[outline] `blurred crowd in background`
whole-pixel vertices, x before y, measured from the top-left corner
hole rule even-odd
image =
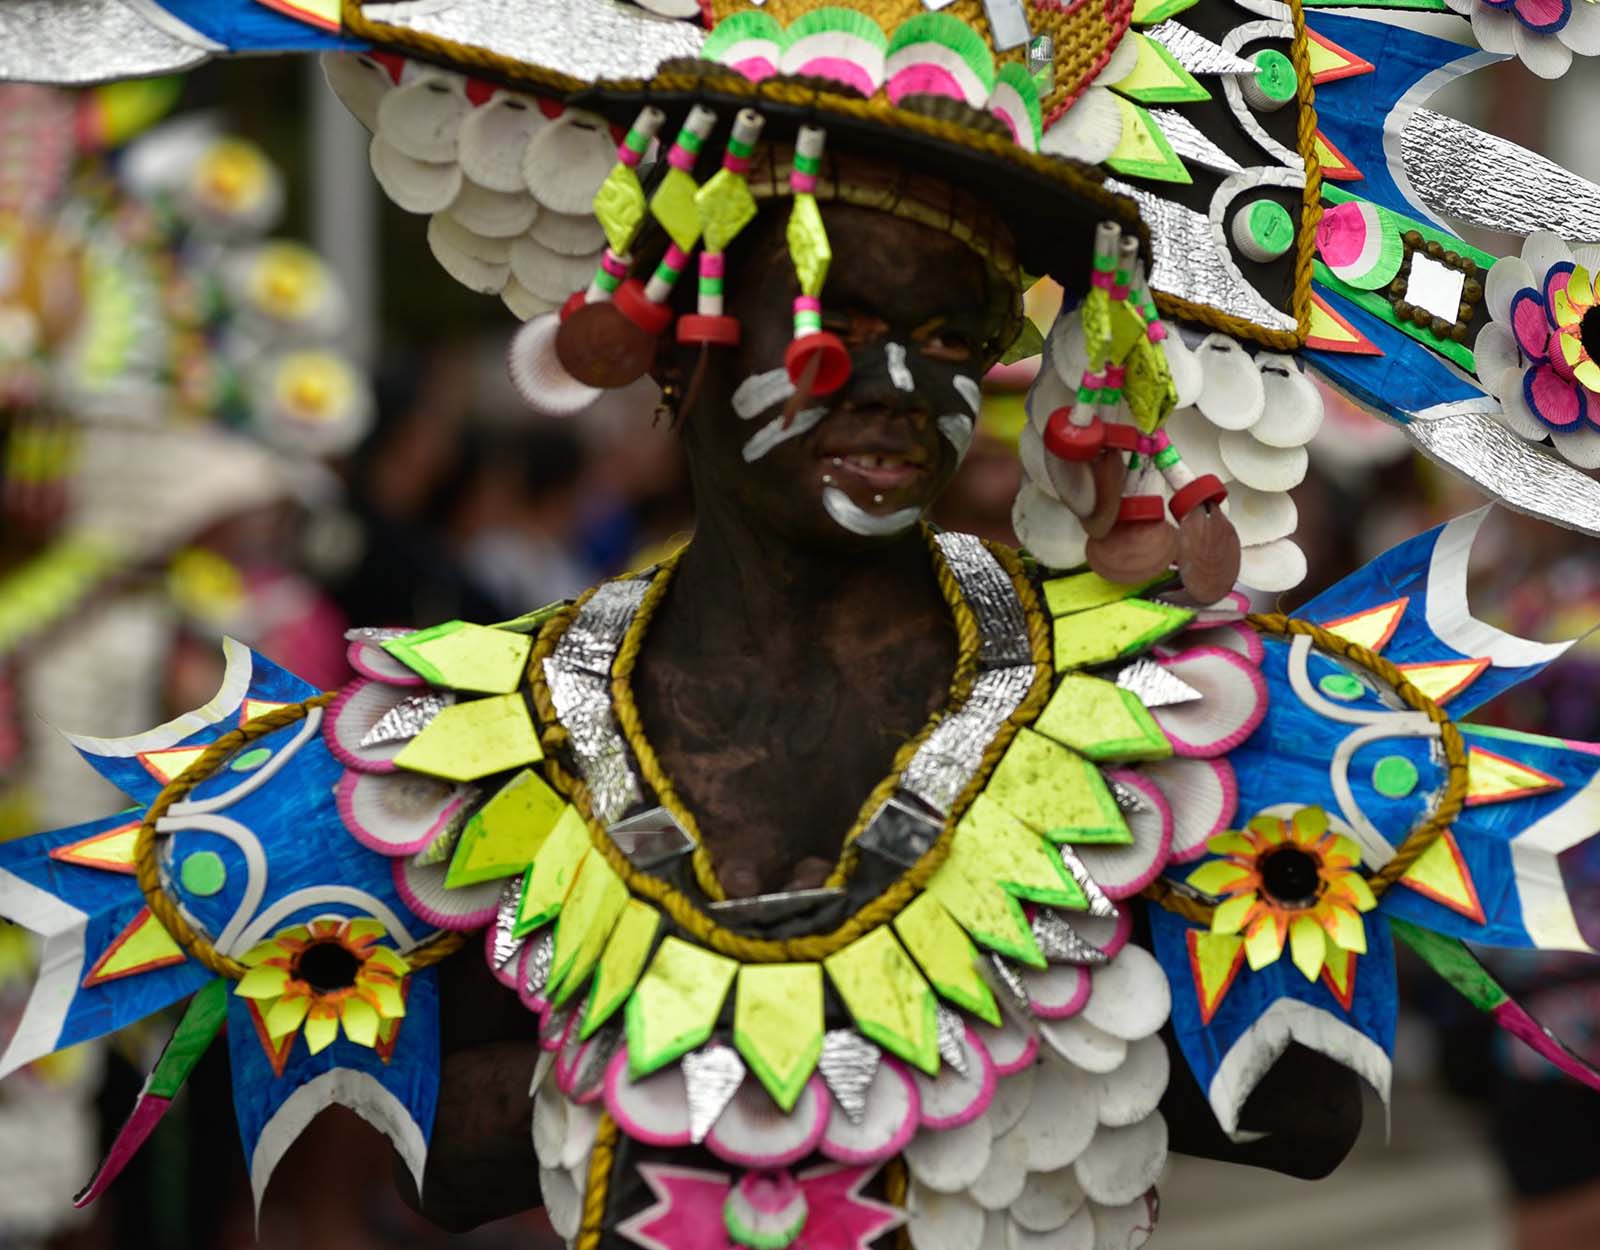
[[[0,603],[0,703],[0,735],[26,736],[37,713],[63,728],[104,733],[110,689],[100,682],[48,682],[51,642],[76,635],[75,673],[92,652],[141,688],[160,719],[208,699],[221,672],[219,637],[232,633],[323,688],[346,680],[344,630],[353,625],[421,627],[456,618],[492,623],[576,594],[599,579],[655,560],[691,535],[694,508],[676,433],[647,386],[616,394],[604,411],[572,424],[533,417],[505,378],[503,352],[513,321],[497,302],[466,294],[431,263],[421,221],[367,202],[354,223],[311,194],[331,157],[308,138],[331,119],[299,64],[275,61],[196,74],[182,85],[181,111],[210,110],[266,151],[287,176],[283,232],[321,244],[335,272],[349,271],[351,231],[371,238],[371,254],[354,270],[357,310],[344,344],[373,378],[367,433],[279,491],[245,490],[201,461],[137,498],[136,509],[179,512],[205,486],[209,502],[156,557],[132,560],[26,647],[9,636]],[[0,1244],[210,1250],[251,1244],[257,1233],[247,1178],[232,1127],[225,1065],[212,1056],[137,1162],[97,1206],[74,1215],[69,1201],[132,1100],[160,1037],[124,1035],[106,1051],[35,1074],[39,1102],[68,1090],[80,1112],[56,1119],[19,1094],[0,1091]],[[1457,1212],[1485,1214],[1453,1246],[1600,1247],[1600,1100],[1489,1033],[1481,1018],[1418,994],[1411,1007],[1434,1023],[1432,1050],[1412,1057],[1404,1113],[1452,1125],[1449,1148],[1472,1144],[1476,1182]],[[1307,481],[1295,494],[1310,577],[1278,606],[1292,608],[1390,544],[1482,502],[1412,454],[1403,436],[1330,394]],[[337,1108],[289,1154],[264,1205],[258,1234],[264,1247],[533,1247],[557,1244],[538,1212],[455,1239],[431,1230],[398,1203],[383,1139]],[[1474,605],[1497,624],[1534,638],[1573,637],[1600,623],[1600,554],[1593,541],[1502,513],[1474,566]],[[1223,1181],[1227,1210],[1184,1211],[1181,1160],[1162,1237],[1173,1246],[1207,1245],[1202,1222],[1226,1217],[1234,1244],[1300,1250],[1364,1240],[1373,1248],[1434,1244],[1374,1225],[1357,1180],[1326,1182],[1343,1203],[1294,1228],[1273,1215],[1251,1233],[1251,1203],[1269,1206],[1298,1183],[1242,1172]],[[1021,396],[994,387],[974,447],[935,521],[1007,542],[1019,471],[1015,451]],[[1478,125],[1539,148],[1591,178],[1600,178],[1600,141],[1580,131],[1564,142],[1545,128],[1600,107],[1600,86],[1577,75],[1543,97],[1493,93],[1454,105]],[[1528,1006],[1592,1062],[1600,1063],[1600,961],[1544,957],[1496,965],[1522,988]],[[1486,709],[1482,719],[1571,738],[1600,739],[1600,646],[1548,683],[1534,682]],[[106,812],[116,804],[67,755],[67,802],[37,796],[0,818],[13,834]],[[51,523],[13,505],[0,523],[0,595],[54,539]],[[0,927],[0,979],[30,958],[18,930]],[[1418,1157],[1399,1149],[1384,1162],[1381,1110],[1371,1175],[1400,1171]],[[0,990],[0,1042],[21,1000]],[[1600,865],[1594,866],[1589,905],[1600,909]],[[24,745],[0,743],[0,781],[8,751],[23,759]]]

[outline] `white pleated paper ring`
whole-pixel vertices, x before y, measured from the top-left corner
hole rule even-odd
[[[1086,844],[1075,847],[1075,851],[1093,878],[1110,898],[1120,900],[1137,894],[1154,880],[1167,861],[1173,837],[1174,819],[1172,810],[1159,787],[1135,770],[1108,770],[1107,776],[1139,795],[1142,801],[1139,808],[1126,814],[1124,819],[1133,839],[1131,843],[1102,845]]]
[[[1135,1200],[1156,1184],[1165,1165],[1168,1139],[1165,1121],[1158,1113],[1129,1126],[1121,1128],[1103,1127],[1073,1166],[1077,1180],[1091,1201],[1110,1206],[1117,1206]]]
[[[1141,773],[1160,787],[1174,814],[1174,833],[1171,852],[1174,861],[1185,862],[1205,854],[1206,842],[1229,827],[1236,813],[1238,789],[1231,765],[1224,759],[1188,759],[1176,757],[1141,766]]]
[[[1253,628],[1243,621],[1232,621],[1197,628],[1192,626],[1178,636],[1182,646],[1170,649],[1166,654],[1172,654],[1192,646],[1218,646],[1240,655],[1259,667],[1266,653],[1261,637]]]
[[[692,1141],[687,1086],[681,1065],[674,1063],[638,1079],[629,1078],[627,1049],[620,1048],[608,1065],[604,1086],[604,1097],[608,1112],[628,1138],[653,1146],[679,1147],[688,1145]]]
[[[1202,377],[1202,387],[1194,403],[1208,420],[1221,429],[1235,431],[1248,429],[1260,419],[1264,406],[1264,394],[1260,374],[1254,361],[1235,340],[1225,334],[1213,333],[1201,341],[1196,350]]]
[[[449,861],[419,866],[408,858],[392,860],[392,871],[396,888],[407,907],[425,922],[439,928],[456,931],[476,930],[494,921],[503,882],[495,880],[454,888],[446,888],[445,882]]]
[[[605,232],[593,214],[572,215],[548,211],[539,214],[527,233],[530,238],[548,250],[561,255],[594,258],[598,264],[598,255],[606,244]]]
[[[1030,1172],[1019,1196],[1009,1207],[1008,1213],[1013,1223],[1025,1230],[1042,1234],[1058,1234],[1084,1207],[1087,1200],[1071,1169],[1067,1167],[1047,1172]],[[1092,1250],[1092,1226],[1091,1237],[1087,1250]],[[1073,1245],[1063,1242],[1054,1244]]]
[[[1026,1144],[1029,1171],[1051,1172],[1070,1165],[1080,1156],[1093,1137],[1098,1122],[1095,1098],[1095,1086],[1092,1077],[1053,1056],[1045,1056],[1034,1079],[1033,1096],[1023,1117],[1010,1134],[1022,1138]]]
[[[592,213],[594,197],[615,162],[615,148],[608,124],[598,116],[570,108],[557,119],[537,131],[523,152],[521,171],[524,185],[541,206],[555,212],[575,215]]]
[[[378,129],[378,112],[381,101],[395,86],[388,73],[381,65],[365,56],[357,54],[331,53],[321,57],[321,65],[329,87],[344,105],[370,133]]]
[[[458,156],[464,173],[472,182],[495,192],[526,195],[529,189],[523,178],[523,158],[529,144],[549,123],[534,101],[513,93],[500,92],[474,111],[462,123],[459,135]]]
[[[859,1122],[853,1122],[838,1104],[830,1105],[828,1123],[818,1148],[824,1156],[843,1163],[860,1164],[876,1162],[898,1154],[917,1131],[920,1121],[920,1102],[917,1088],[907,1068],[897,1060],[885,1056],[879,1064],[866,1091],[863,1113]]]
[[[481,294],[498,294],[510,277],[509,240],[492,240],[473,234],[448,215],[436,214],[430,218],[427,235],[430,250],[443,269],[461,285]],[[500,260],[489,258],[494,253],[500,253]]]
[[[457,162],[459,130],[471,107],[465,96],[464,81],[457,76],[435,72],[423,74],[383,96],[377,111],[378,134],[397,151],[413,160],[430,163]]]
[[[1124,1127],[1142,1120],[1156,1111],[1167,1085],[1170,1072],[1170,1057],[1165,1043],[1158,1032],[1130,1044],[1125,1062],[1116,1071],[1100,1076],[1097,1081],[1097,1113],[1101,1125]]]
[[[336,786],[336,803],[343,822],[354,839],[370,849],[391,857],[416,854],[429,846],[452,826],[466,801],[466,793],[461,787],[409,772],[365,773],[349,768]]]
[[[1171,742],[1177,755],[1201,758],[1218,758],[1240,745],[1255,731],[1267,713],[1267,686],[1259,670],[1234,652],[1219,648],[1197,647],[1160,662],[1164,668],[1201,694],[1201,699],[1151,709],[1151,713]]]
[[[991,1059],[981,1041],[971,1029],[966,1029],[959,1040],[966,1069],[964,1073],[943,1062],[936,1076],[931,1077],[919,1071],[912,1072],[920,1098],[922,1124],[926,1129],[945,1130],[967,1124],[984,1114],[993,1098],[998,1077]]]
[[[1086,1003],[1092,990],[1092,974],[1087,968],[1072,964],[1051,964],[1044,969],[1024,968],[1020,975],[1029,999],[1029,1009],[1036,1016],[1047,1019],[1066,1019],[1078,1013]]]
[[[403,740],[368,746],[361,745],[366,736],[388,712],[405,699],[413,697],[414,691],[401,686],[365,679],[357,679],[344,687],[330,704],[323,722],[324,739],[331,753],[349,768],[364,772],[392,772],[395,768],[393,761],[406,744]]]
[[[812,1153],[823,1136],[829,1119],[830,1100],[821,1079],[812,1077],[788,1114],[781,1110],[758,1081],[745,1080],[705,1138],[705,1147],[727,1163],[746,1168],[784,1167]]]
[[[363,676],[394,685],[417,687],[425,684],[424,679],[391,655],[375,642],[357,638],[349,643],[346,654],[347,661],[355,671]]]
[[[995,1026],[975,1021],[971,1026],[987,1050],[999,1076],[1007,1077],[1030,1066],[1038,1053],[1038,1037],[1032,1030],[1008,1016],[1003,1015],[1001,1025]]]
[[[978,1204],[959,1192],[944,1193],[920,1183],[913,1177],[905,1205],[908,1213],[907,1229],[914,1250],[969,1250],[984,1245],[986,1213]]]
[[[1306,557],[1298,545],[1289,537],[1242,550],[1239,583],[1261,591],[1271,593],[1280,593],[1294,588],[1305,578],[1307,570]]]
[[[915,1178],[930,1189],[952,1194],[968,1189],[982,1172],[988,1161],[992,1140],[986,1126],[979,1120],[955,1128],[939,1131],[924,1129],[918,1132],[902,1153],[908,1168]]]
[[[1040,1036],[1054,1054],[1076,1068],[1088,1073],[1103,1074],[1115,1070],[1124,1060],[1127,1048],[1125,1042],[1086,1022],[1080,1014],[1064,1020],[1044,1020],[1039,1023]]]
[[[1308,443],[1320,429],[1324,416],[1322,393],[1289,356],[1262,352],[1256,359],[1264,391],[1263,415],[1251,431],[1257,441],[1273,447],[1297,447]]]
[[[597,388],[587,386],[571,376],[561,363],[556,351],[556,339],[561,323],[558,314],[547,313],[527,323],[515,335],[510,346],[508,360],[512,381],[524,401],[537,412],[554,417],[573,416],[589,407],[603,392]]]
[[[1129,944],[1109,963],[1095,969],[1094,990],[1080,1017],[1086,1023],[1125,1042],[1134,1042],[1156,1033],[1166,1021],[1170,1008],[1169,983],[1154,957],[1137,944]]]
[[[1091,85],[1054,125],[1044,132],[1040,144],[1041,152],[1097,165],[1111,156],[1121,143],[1124,126],[1123,116],[1117,96],[1104,87]]]
[[[478,184],[468,175],[457,198],[449,209],[450,216],[463,227],[477,235],[493,238],[510,239],[527,232],[539,214],[538,204],[519,186],[513,193],[494,190]]]
[[[463,178],[460,166],[455,163],[425,163],[406,156],[380,136],[375,134],[369,146],[369,159],[373,173],[390,199],[404,211],[420,214],[430,214],[444,211],[450,207],[462,188]]]

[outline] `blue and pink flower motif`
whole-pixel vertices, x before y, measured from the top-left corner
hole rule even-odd
[[[1593,0],[1445,0],[1452,10],[1471,19],[1475,39],[1488,52],[1518,56],[1534,73],[1546,78],[1559,78],[1569,70],[1573,55],[1590,56],[1600,55],[1600,5]]]
[[[1586,468],[1600,467],[1600,308],[1597,304],[1596,278],[1600,271],[1600,249],[1586,248],[1575,254],[1555,235],[1543,231],[1529,237],[1520,256],[1500,259],[1488,273],[1484,295],[1493,321],[1482,329],[1474,346],[1479,381],[1502,402],[1502,421],[1524,438],[1538,442],[1548,434],[1564,457]]]

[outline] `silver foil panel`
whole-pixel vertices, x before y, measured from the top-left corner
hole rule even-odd
[[[913,867],[932,846],[942,831],[942,820],[923,811],[909,796],[903,797],[896,795],[887,799],[870,820],[857,841],[858,848],[881,856],[906,868]]]
[[[649,870],[694,850],[696,845],[693,838],[667,809],[657,806],[610,825],[607,834],[634,866],[642,870]]]
[[[410,739],[420,733],[435,716],[454,700],[444,693],[430,691],[408,697],[389,709],[360,740],[360,747],[367,748]]]
[[[771,923],[789,919],[812,910],[822,904],[842,897],[845,891],[839,887],[819,887],[713,901],[707,909],[719,918],[744,923]]]
[[[852,1124],[859,1124],[864,1117],[869,1089],[881,1061],[882,1053],[877,1046],[850,1029],[834,1029],[826,1032],[818,1064],[818,1070],[834,1099]]]
[[[1018,971],[1009,960],[994,952],[990,952],[987,969],[980,961],[978,967],[993,990],[997,991],[1019,1017],[1026,1018],[1030,1015],[1030,1001],[1026,987]]]
[[[717,1041],[682,1056],[681,1065],[686,1086],[692,1142],[701,1143],[731,1101],[745,1077],[745,1064],[733,1048]]]
[[[1145,655],[1125,667],[1116,674],[1115,684],[1120,688],[1134,694],[1147,709],[1181,704],[1201,699],[1201,693],[1160,664]]]
[[[362,14],[369,19],[483,49],[510,59],[588,81],[651,78],[662,61],[674,58],[698,58],[705,32],[688,21],[660,17],[640,7],[611,0],[460,0],[456,3],[366,3]]]
[[[1184,160],[1224,174],[1242,173],[1243,167],[1225,152],[1178,110],[1167,108],[1151,108],[1151,112],[1175,153]]]
[[[547,984],[553,960],[554,926],[547,926],[530,939],[533,944],[528,953],[523,970],[523,987],[528,996],[542,996]]]
[[[1226,49],[1176,21],[1169,19],[1143,32],[1149,37],[1159,42],[1169,51],[1180,66],[1195,75],[1238,74],[1253,74],[1258,70],[1254,62]]]
[[[1088,901],[1087,913],[1092,916],[1109,918],[1117,916],[1116,907],[1095,881],[1086,866],[1069,846],[1062,845],[1058,849],[1063,864],[1082,889]]]
[[[522,874],[509,879],[502,891],[493,924],[491,945],[489,954],[492,967],[496,970],[503,970],[517,957],[525,942],[512,936],[525,883]]]
[[[552,655],[565,666],[582,670],[608,679],[623,638],[650,584],[648,580],[638,578],[602,584],[579,611],[560,639]]]
[[[1109,789],[1118,808],[1122,813],[1139,812],[1145,810],[1145,801],[1139,793],[1131,787],[1111,778],[1105,778]]]
[[[355,627],[344,632],[345,641],[370,643],[376,645],[395,638],[406,636],[416,631],[403,628],[381,627]]]
[[[1288,330],[1296,329],[1295,319],[1271,305],[1241,277],[1227,252],[1214,234],[1210,218],[1144,189],[1110,178],[1106,188],[1134,199],[1151,232],[1154,261],[1150,282],[1159,291],[1234,315],[1266,328]]]
[[[642,795],[630,764],[626,746],[612,716],[609,679],[571,666],[560,656],[559,652],[544,661],[545,677],[560,723],[568,732],[578,769],[588,787],[593,814],[605,825],[617,821]]]
[[[1461,412],[1415,420],[1403,427],[1411,441],[1427,456],[1462,476],[1512,509],[1591,535],[1600,535],[1600,484],[1553,453],[1523,440],[1492,416],[1479,412]]]
[[[989,670],[978,675],[967,701],[957,710],[939,723],[913,756],[901,778],[901,788],[940,813],[946,813],[980,767],[985,749],[1029,692],[1036,675],[1035,667],[1029,665]]]
[[[569,1005],[559,1010],[553,1010],[543,1019],[539,1032],[540,1041],[542,1045],[564,1037],[571,1021],[578,1010],[577,1006]]]
[[[937,1046],[942,1062],[962,1076],[967,1076],[969,1067],[965,1046],[965,1026],[961,1018],[953,1009],[939,1002],[936,1006],[936,1030]]]
[[[1435,213],[1491,230],[1521,235],[1550,229],[1572,243],[1600,241],[1600,186],[1567,170],[1538,153],[1434,111],[1418,108],[1406,123],[1399,140],[1402,165],[1415,193]]]
[[[946,562],[976,618],[981,638],[979,663],[986,668],[1032,664],[1025,612],[1010,577],[995,557],[975,535],[960,533],[940,533],[936,539]]]
[[[1062,913],[1047,907],[1040,907],[1035,913],[1031,922],[1032,933],[1043,955],[1051,963],[1066,963],[1088,966],[1104,964],[1109,961],[1104,952],[1098,947],[1084,939]]]
[[[577,1066],[570,1095],[574,1101],[581,1101],[600,1090],[608,1065],[624,1038],[624,1030],[620,1027],[608,1026],[595,1033],[587,1043],[578,1043]],[[579,1030],[574,1029],[572,1038],[576,1041]]]
[[[178,72],[204,61],[220,47],[168,14],[158,25],[119,0],[6,0],[0,7],[0,80],[61,84],[81,84]]]

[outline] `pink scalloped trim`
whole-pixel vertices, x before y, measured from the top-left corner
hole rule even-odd
[[[732,1165],[749,1168],[783,1167],[796,1162],[813,1152],[825,1134],[831,1109],[829,1096],[821,1081],[813,1075],[800,1096],[801,1100],[810,1099],[814,1122],[803,1138],[784,1150],[769,1154],[732,1149],[718,1138],[718,1130],[729,1114],[727,1109],[707,1135],[704,1144],[713,1155]],[[790,1119],[801,1111],[798,1100],[795,1109],[788,1114]]]
[[[344,709],[354,696],[372,685],[383,684],[373,679],[358,678],[343,687],[329,705],[323,723],[323,738],[331,754],[346,766],[359,772],[379,774],[397,772],[397,766],[393,760],[377,760],[357,755],[339,740],[338,723]]]
[[[1032,1065],[1037,1056],[1039,1043],[1037,1032],[1029,1032],[1026,1036],[1025,1042],[1017,1057],[1009,1062],[1003,1062],[994,1057],[992,1048],[989,1052],[999,1077],[1011,1076]],[[1001,1030],[991,1030],[997,1032]]]
[[[421,900],[407,879],[405,870],[409,863],[404,857],[391,860],[392,875],[397,891],[410,910],[426,923],[442,929],[463,932],[479,929],[492,922],[498,909],[498,896],[489,904],[474,911],[457,914],[440,911]]]
[[[1076,987],[1071,997],[1060,1004],[1043,1004],[1030,996],[1029,1007],[1034,1015],[1042,1019],[1056,1020],[1069,1018],[1079,1013],[1088,1002],[1092,989],[1092,972],[1088,967],[1062,964],[1053,966],[1061,970],[1070,970],[1076,974]]]
[[[407,668],[374,643],[363,641],[351,642],[347,649],[347,661],[352,669],[363,676],[385,684],[408,687],[415,687],[425,685],[424,679]],[[399,671],[381,669],[369,662],[363,653],[369,649],[382,656],[385,661]]]
[[[1172,744],[1176,754],[1190,758],[1214,758],[1225,755],[1244,743],[1262,723],[1268,711],[1268,686],[1260,670],[1240,655],[1223,647],[1201,645],[1157,661],[1170,670],[1188,661],[1213,658],[1237,670],[1244,677],[1255,697],[1255,702],[1239,727],[1219,739],[1204,744],[1189,742],[1177,736],[1167,722],[1172,718],[1162,716],[1168,710],[1159,706],[1151,712]]]
[[[628,1048],[624,1045],[618,1048],[608,1065],[604,1079],[601,1083],[608,1112],[628,1138],[648,1145],[660,1147],[679,1147],[689,1145],[692,1139],[686,1110],[684,1126],[680,1133],[664,1133],[647,1129],[636,1122],[627,1113],[619,1091],[623,1085],[631,1083],[628,1071]]]
[[[944,1117],[929,1116],[924,1100],[920,1119],[923,1126],[936,1130],[954,1129],[971,1122],[986,1112],[992,1102],[998,1083],[998,1075],[995,1063],[975,1031],[969,1025],[965,1030],[966,1041],[982,1067],[982,1079],[974,1096],[958,1113]]]
[[[466,801],[466,796],[459,793],[445,805],[423,835],[403,843],[396,843],[382,838],[359,820],[354,811],[354,791],[365,777],[380,785],[387,775],[346,769],[335,789],[336,806],[347,831],[360,844],[390,858],[412,855],[425,849],[443,830],[452,816]]]
[[[485,963],[494,978],[502,985],[509,989],[516,989],[520,982],[520,974],[522,961],[525,956],[527,943],[523,940],[519,941],[516,953],[509,959],[504,967],[495,967],[494,948],[496,936],[495,927],[491,924],[486,930],[484,936],[484,955]]]
[[[1157,847],[1148,864],[1136,877],[1119,884],[1108,884],[1096,875],[1095,879],[1107,896],[1115,900],[1128,898],[1138,893],[1159,875],[1169,861],[1174,831],[1174,816],[1172,807],[1156,783],[1135,770],[1107,769],[1106,775],[1140,792],[1156,806],[1160,817],[1161,829]],[[1119,848],[1109,846],[1096,849],[1096,860],[1113,857],[1120,849],[1124,854],[1136,848],[1131,847]]]
[[[893,1073],[906,1091],[907,1107],[904,1119],[899,1128],[880,1146],[871,1150],[856,1150],[840,1144],[827,1136],[826,1128],[818,1147],[821,1154],[830,1159],[847,1164],[861,1164],[876,1163],[900,1153],[915,1135],[921,1123],[921,1104],[920,1093],[908,1067],[896,1059],[886,1056],[881,1061],[883,1068]],[[848,1125],[848,1120],[841,1108],[829,1106],[829,1124],[836,1114]]]
[[[1216,776],[1223,795],[1223,801],[1219,815],[1206,835],[1195,845],[1181,852],[1174,853],[1171,858],[1173,863],[1187,863],[1206,855],[1206,843],[1213,837],[1230,827],[1236,814],[1238,801],[1238,785],[1236,776],[1229,761],[1220,758],[1201,761],[1211,767]]]
[[[558,1034],[548,1035],[551,1016],[556,1009],[548,1002],[540,1013],[540,1047],[544,1050],[558,1053],[564,1048],[569,1035],[577,1025],[580,1012],[572,1011],[568,1014],[564,1025]]]

